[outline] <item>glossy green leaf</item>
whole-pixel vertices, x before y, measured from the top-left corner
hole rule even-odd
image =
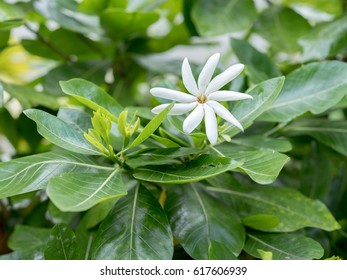
[[[285,132],[289,133],[289,135],[309,135],[313,137],[324,144],[332,148],[342,154],[347,156],[347,121],[333,121],[325,119],[311,119],[302,121],[295,122],[291,125],[285,128]]]
[[[215,187],[208,187],[209,191],[222,194],[223,196],[228,195],[234,201],[239,212],[244,217],[252,216],[261,214],[264,215],[270,215],[276,217],[279,221],[277,226],[266,231],[288,232],[297,230],[306,227],[314,227],[323,229],[328,231],[332,231],[341,228],[324,204],[318,200],[313,200],[306,197],[299,192],[293,189],[283,187],[261,186],[233,186],[224,181],[218,181]]]
[[[75,129],[78,130],[83,133],[89,129],[90,128],[92,128],[91,117],[91,115],[83,111],[77,109],[69,108],[60,108],[58,112],[57,117],[67,123],[74,126]]]
[[[283,138],[276,139],[274,138],[270,138],[258,135],[254,136],[250,136],[237,138],[232,138],[230,142],[237,145],[242,146],[253,148],[265,149],[278,151],[279,152],[286,152],[291,151],[292,147],[291,143],[287,140]]]
[[[276,67],[269,57],[255,49],[251,44],[244,40],[232,39],[231,44],[233,50],[241,63],[245,64],[246,66],[245,70],[247,75],[249,76],[254,83],[259,83],[265,80],[276,77],[281,76],[281,73]]]
[[[64,224],[58,224],[53,227],[50,233],[49,240],[45,248],[44,252],[44,256],[45,260],[79,260],[83,259],[83,255],[81,250],[79,246],[76,241],[76,238],[74,233],[70,227]]]
[[[278,78],[274,78],[263,82],[251,88],[247,93],[252,95],[253,99],[244,100],[236,104],[231,111],[236,118],[243,126],[245,128],[249,127],[258,117],[270,107],[280,93],[284,83],[284,77],[280,77]],[[227,134],[233,136],[241,132],[239,129],[231,125],[225,129],[220,133]]]
[[[244,163],[238,168],[247,174],[256,182],[260,184],[268,184],[274,182],[279,174],[283,167],[289,159],[289,157],[281,153],[271,150],[258,149],[243,147],[238,146],[225,143],[226,144],[219,145],[214,148],[214,151],[218,151],[216,154],[231,158],[236,161]]]
[[[134,169],[139,167],[149,165],[177,164],[180,163],[180,157],[194,154],[199,152],[201,150],[194,148],[164,148],[162,149],[149,149],[141,150],[135,154],[130,156],[132,157],[125,161],[127,165]]]
[[[43,111],[36,109],[28,109],[23,112],[29,117],[29,118],[36,122],[38,131],[41,135],[54,144],[63,148],[70,151],[84,154],[97,155],[102,154],[90,144],[84,137],[82,132],[75,129],[75,127],[52,115]]]
[[[83,104],[89,107],[95,111],[99,109],[111,117],[115,120],[115,116],[118,116],[122,110],[121,106],[120,106],[116,100],[115,100],[101,88],[94,84],[88,81],[81,79],[76,79],[65,81],[61,81],[60,85],[64,93],[65,93],[73,97]]]
[[[116,168],[112,171],[104,171],[100,170],[96,173],[91,174],[79,173],[68,173],[52,178],[49,182],[47,189],[48,196],[57,207],[63,211],[68,211],[73,212],[86,210],[101,202],[111,199],[126,195],[127,192],[126,187],[122,180],[120,168]]]
[[[192,10],[192,19],[199,33],[203,36],[213,36],[238,31],[243,31],[249,29],[257,15],[253,1],[249,0],[219,0],[215,1],[205,0],[195,1]]]
[[[152,166],[143,167],[136,170],[133,175],[136,179],[153,182],[164,183],[180,184],[190,182],[199,181],[239,167],[242,164],[229,158],[223,157],[215,157],[208,155],[201,155],[201,156],[184,164],[174,165],[165,165],[150,167]]]
[[[244,229],[237,214],[226,205],[209,194],[201,187],[190,185],[184,185],[182,186],[176,186],[169,191],[165,205],[165,209],[168,214],[169,220],[175,236],[188,254],[195,259],[235,259],[240,253],[243,247],[245,239],[245,234]]]
[[[8,241],[9,248],[16,252],[20,254],[20,259],[43,259],[43,254],[44,248],[49,239],[50,229],[45,228],[41,228],[17,224],[14,231],[11,235]]]
[[[242,221],[244,225],[245,225],[254,229],[263,230],[265,231],[270,229],[270,230],[275,227],[279,224],[279,222],[278,218],[272,215],[262,214],[255,214],[257,215],[248,216],[244,217]]]
[[[272,233],[274,234],[265,233],[253,232],[247,234],[247,240],[244,249],[247,253],[257,258],[262,258],[258,250],[268,251],[272,253],[272,260],[296,260],[319,259],[324,255],[324,250],[320,244],[316,241],[312,239],[307,237],[294,234]]]
[[[102,26],[110,37],[115,40],[124,39],[133,36],[145,35],[148,27],[159,19],[159,15],[154,12],[145,12],[147,13],[135,12],[131,13],[126,11],[122,9],[114,8],[107,8],[100,16],[100,21]]]
[[[326,22],[321,24],[317,26],[305,35],[299,39],[299,43],[303,49],[303,61],[307,61],[315,59],[322,60],[327,57],[335,55],[340,51],[346,47],[347,43],[347,14],[342,17],[338,18],[333,21]]]
[[[309,111],[314,114],[320,114],[338,103],[346,94],[347,86],[347,63],[336,61],[327,61],[323,62],[317,62],[302,66],[288,75],[282,91],[278,98],[262,117],[263,120],[278,122],[287,122]]]
[[[330,1],[322,0],[279,0],[281,3],[292,6],[298,5],[297,6],[301,5],[303,7],[307,7],[315,10],[322,11],[329,14],[335,14],[337,15],[343,12],[342,9],[343,9],[342,0],[328,0]]]
[[[128,12],[143,11],[148,11],[152,10],[164,2],[166,1],[164,0],[128,0],[128,3],[126,9]]]
[[[64,151],[56,151],[19,158],[8,162],[0,163],[0,198],[2,198],[43,189],[51,178],[63,173],[72,172],[82,172],[89,173],[94,172],[97,170],[114,170],[110,167],[102,166],[96,161],[83,155],[76,154]]]
[[[120,199],[99,227],[96,237],[92,245],[92,259],[117,259],[121,260],[162,259],[171,259],[173,252],[173,243],[171,230],[166,215],[164,211],[158,202],[146,188],[142,186],[137,186],[126,196]]]
[[[298,14],[290,8],[273,5],[261,13],[258,19],[255,23],[254,28],[255,32],[262,36],[264,38],[269,41],[272,49],[276,52],[283,52],[292,53],[300,50],[298,43],[298,39],[305,34],[310,28],[309,23],[302,16]]]
[[[126,151],[137,146],[140,144],[153,134],[158,128],[165,119],[167,115],[171,109],[173,107],[174,103],[172,103],[168,106],[151,120],[142,130],[138,136],[126,147]]]

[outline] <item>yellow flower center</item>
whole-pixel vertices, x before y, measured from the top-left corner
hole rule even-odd
[[[207,101],[207,96],[203,94],[199,94],[197,97],[197,101],[202,104],[206,103]]]

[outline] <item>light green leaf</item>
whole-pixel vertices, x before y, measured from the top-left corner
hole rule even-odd
[[[273,150],[267,150],[242,147],[230,144],[225,143],[217,146],[212,150],[217,151],[217,154],[234,159],[233,160],[244,163],[238,168],[247,174],[256,182],[260,184],[269,184],[275,181],[283,167],[289,159],[289,157]]]
[[[343,12],[343,8],[342,1],[340,0],[328,0],[330,1],[322,0],[278,0],[282,3],[286,5],[301,7],[307,7],[313,9],[313,11],[321,11],[325,12],[329,14],[335,14],[337,15]]]
[[[102,154],[90,144],[84,137],[82,132],[75,129],[75,127],[52,115],[43,111],[36,109],[28,109],[23,112],[29,117],[29,118],[36,122],[38,131],[41,135],[54,144],[63,148],[70,151],[84,154],[97,155]]]
[[[255,23],[254,27],[254,31],[260,35],[264,38],[269,41],[271,48],[276,52],[281,52],[292,53],[296,52],[300,50],[298,43],[298,39],[305,34],[311,28],[309,24],[306,19],[305,19],[290,8],[275,5],[271,5],[269,8],[262,12],[258,19]]]
[[[121,106],[107,93],[104,90],[93,83],[82,79],[75,78],[67,81],[60,81],[59,83],[64,93],[65,93],[73,97],[83,104],[95,111],[99,109],[102,113],[106,114],[110,117],[115,121],[117,116],[119,115],[122,110]]]
[[[280,152],[286,152],[291,151],[292,147],[291,143],[287,140],[283,138],[276,139],[274,138],[270,138],[259,135],[254,135],[256,136],[251,136],[236,138],[232,138],[230,142],[237,145],[242,146],[253,148],[263,149],[274,150]]]
[[[76,238],[74,233],[70,227],[64,224],[58,224],[53,227],[50,234],[49,240],[44,251],[44,256],[45,260],[79,260],[83,259],[83,255],[81,250],[79,246],[76,241]]]
[[[316,241],[312,239],[307,237],[294,234],[272,233],[274,234],[265,233],[261,233],[256,232],[252,233],[247,233],[247,240],[244,249],[247,253],[257,258],[261,258],[260,250],[272,253],[272,260],[292,260],[319,259],[324,255],[324,250],[320,244]]]
[[[252,0],[219,0],[215,1],[205,0],[195,1],[192,11],[192,19],[199,33],[203,36],[213,36],[231,32],[248,30],[251,26],[257,14],[254,4]]]
[[[91,115],[83,111],[77,109],[67,108],[60,108],[58,112],[57,117],[65,122],[70,124],[73,125],[75,129],[81,131],[79,132],[83,133],[92,127],[91,119]]]
[[[128,12],[143,11],[148,11],[152,10],[164,2],[166,1],[164,0],[128,0],[128,3],[126,9]]]
[[[278,122],[287,122],[309,111],[315,114],[320,114],[338,103],[346,94],[347,86],[347,63],[336,61],[326,61],[324,62],[317,62],[302,66],[288,75],[282,91],[278,98],[268,110],[261,118],[263,120]]]
[[[114,170],[112,167],[100,166],[98,162],[87,157],[86,156],[64,151],[56,151],[19,158],[8,162],[0,163],[0,198],[2,198],[43,189],[51,178],[63,173],[72,172],[82,172],[89,173],[94,172],[99,169],[102,170]]]
[[[112,171],[108,171],[100,170],[96,173],[91,174],[79,173],[67,173],[53,178],[49,181],[47,189],[48,196],[57,207],[63,211],[77,212],[78,211],[84,211],[101,202],[111,199],[126,195],[127,192],[126,187],[122,180],[120,168],[116,168]]]
[[[266,231],[285,232],[294,231],[306,227],[314,227],[323,229],[328,231],[332,231],[340,228],[340,226],[323,203],[317,200],[313,200],[306,197],[297,191],[293,189],[282,187],[258,186],[233,186],[222,180],[212,183],[217,187],[207,187],[208,190],[215,193],[220,193],[224,196],[229,195],[234,202],[240,214],[244,217],[252,216],[261,214],[264,215],[270,215],[276,217],[279,221],[278,225],[272,228]]]
[[[165,209],[168,214],[169,220],[175,236],[188,254],[195,259],[212,259],[216,260],[227,259],[235,259],[240,253],[243,247],[245,240],[245,232],[239,218],[233,210],[209,194],[201,187],[190,185],[184,185],[182,186],[176,186],[169,190],[165,205]]]
[[[347,14],[341,17],[329,22],[323,23],[317,26],[305,35],[299,39],[299,43],[303,49],[303,61],[316,60],[322,60],[330,56],[336,55],[340,51],[346,47],[347,43]]]
[[[41,228],[24,225],[16,225],[16,226],[8,241],[9,248],[16,252],[20,254],[20,259],[43,259],[43,251],[45,246],[49,239],[50,229],[45,228]]]
[[[311,136],[326,145],[332,148],[343,155],[347,156],[347,121],[333,121],[325,119],[309,119],[304,121],[294,122],[291,126],[286,127],[284,131],[291,135],[307,135]]]
[[[0,32],[10,30],[13,28],[18,27],[24,24],[24,20],[22,19],[12,19],[8,20],[2,21],[0,23]]]
[[[0,109],[3,105],[3,101],[4,103],[3,96],[4,98],[3,93],[3,87],[1,83],[0,84]]]
[[[270,251],[264,251],[260,249],[257,249],[257,251],[259,254],[262,260],[272,260],[273,258],[273,253]]]
[[[168,106],[151,120],[143,129],[140,133],[134,140],[134,141],[130,143],[128,147],[126,147],[126,151],[137,146],[140,144],[153,134],[161,124],[164,120],[171,109],[173,107],[174,103],[172,103]]]
[[[126,196],[120,199],[100,226],[92,246],[92,259],[106,259],[133,260],[150,259],[152,260],[171,259],[173,254],[173,240],[171,230],[166,215],[164,211],[158,202],[145,187],[137,186]]]
[[[255,49],[251,44],[244,40],[232,39],[231,44],[233,50],[241,63],[245,64],[246,66],[245,70],[247,75],[249,76],[254,83],[259,83],[265,80],[276,77],[281,76],[281,73],[272,62],[269,57]]]
[[[265,230],[271,229],[275,227],[279,224],[279,221],[277,217],[271,215],[263,214],[255,214],[257,215],[248,216],[244,217],[242,221],[244,225],[245,225],[254,229],[263,230],[267,231]]]
[[[146,167],[140,168],[134,171],[133,175],[136,179],[153,182],[164,183],[180,184],[190,182],[199,181],[239,167],[242,164],[229,158],[223,157],[214,157],[206,154],[200,156],[196,159],[186,162],[188,163],[177,165],[165,165],[150,167]]]
[[[244,100],[236,104],[233,108],[232,113],[236,118],[243,126],[245,128],[249,127],[259,116],[269,108],[276,99],[280,92],[284,83],[284,77],[280,77],[278,78],[274,78],[263,82],[251,88],[247,93],[252,95],[253,99]],[[227,134],[231,136],[238,134],[240,130],[234,126],[231,125],[221,132],[223,134]]]

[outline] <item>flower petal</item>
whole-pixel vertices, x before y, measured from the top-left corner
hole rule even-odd
[[[206,104],[210,106],[214,110],[216,114],[228,122],[229,122],[240,129],[241,131],[245,131],[244,130],[242,126],[239,122],[226,108],[216,101],[211,100],[206,103]]]
[[[207,60],[207,61],[200,74],[198,78],[198,85],[199,93],[204,93],[207,87],[211,80],[213,74],[219,61],[220,55],[221,54],[217,53],[213,55]]]
[[[199,104],[188,116],[184,121],[183,124],[183,131],[186,133],[190,133],[200,124],[202,120],[204,115],[204,111],[203,106],[202,104]]]
[[[150,93],[154,96],[171,100],[181,102],[192,102],[196,100],[196,99],[194,96],[187,94],[186,93],[170,89],[157,87],[156,88],[152,88],[150,91]]]
[[[174,104],[173,108],[170,111],[168,115],[180,115],[188,112],[192,110],[197,106],[198,102],[194,101],[196,102],[179,104]],[[164,110],[166,107],[170,105],[171,104],[163,104],[158,106],[157,106],[152,109],[152,113],[157,114]]]
[[[248,99],[253,99],[253,97],[251,95],[243,93],[232,91],[228,91],[224,90],[222,91],[218,91],[210,93],[208,97],[210,99],[208,100],[223,101],[234,101]]]
[[[188,91],[190,93],[195,96],[199,95],[198,94],[198,89],[194,76],[193,76],[191,68],[187,58],[185,58],[182,64],[182,70],[181,68],[182,74],[182,79],[185,87]]]
[[[217,119],[214,111],[211,107],[206,104],[203,104],[204,109],[204,113],[205,127],[207,137],[209,141],[212,145],[215,145],[217,142],[218,138],[218,134]]]
[[[210,83],[207,87],[205,93],[207,95],[218,90],[228,83],[236,77],[242,72],[244,68],[244,64],[235,64],[227,69],[223,72],[215,77]]]

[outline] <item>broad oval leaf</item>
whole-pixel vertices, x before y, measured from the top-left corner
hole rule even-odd
[[[318,200],[314,200],[306,197],[294,189],[280,187],[260,186],[232,186],[220,180],[213,184],[217,187],[208,187],[209,191],[222,194],[223,196],[230,195],[230,197],[243,217],[245,217],[262,214],[263,215],[270,215],[276,217],[279,221],[278,225],[266,231],[283,232],[288,232],[297,230],[306,227],[311,227],[320,228],[328,231],[332,231],[340,228],[340,226],[324,204]]]
[[[235,259],[240,253],[243,247],[245,239],[245,233],[244,228],[238,216],[227,206],[222,202],[205,192],[203,188],[193,185],[185,185],[181,186],[176,186],[169,190],[165,205],[165,209],[168,214],[169,220],[175,236],[188,254],[195,259]]]
[[[58,151],[54,152],[49,152],[16,159],[8,162],[0,163],[0,198],[2,198],[43,189],[47,184],[50,179],[63,173],[72,172],[78,172],[82,171],[86,173],[94,172],[99,169],[102,170],[113,170],[113,168],[104,166],[100,166],[98,162],[91,159],[85,156],[64,151]]]
[[[274,182],[278,176],[283,167],[289,159],[289,157],[283,154],[273,150],[257,149],[256,148],[242,147],[230,144],[225,143],[217,146],[212,149],[218,152],[217,154],[222,155],[243,163],[239,168],[247,174],[256,182],[260,184],[268,184]]]
[[[99,170],[98,172],[92,174],[82,173],[68,173],[52,178],[49,182],[47,189],[47,194],[56,206],[63,211],[77,212],[78,211],[84,211],[103,201],[126,195],[127,192],[126,187],[122,180],[122,174],[120,168],[116,168],[112,171]]]
[[[261,118],[263,120],[277,122],[287,122],[309,111],[315,114],[320,114],[338,103],[346,94],[347,86],[347,63],[337,61],[314,62],[303,66],[288,75],[282,91],[278,98],[268,110]]]
[[[304,260],[319,259],[324,255],[324,250],[320,244],[316,241],[312,239],[307,237],[295,234],[271,233],[273,234],[265,233],[252,232],[247,234],[247,238],[246,243],[244,249],[247,253],[257,258],[261,258],[261,253],[260,255],[259,250],[261,250],[272,253],[272,260]]]
[[[83,254],[76,240],[76,236],[70,227],[64,224],[58,224],[53,227],[50,233],[49,240],[44,251],[44,258],[47,260],[79,260],[83,259]]]
[[[251,89],[246,92],[251,95],[253,99],[244,100],[236,104],[232,111],[232,113],[236,118],[243,126],[245,128],[249,127],[259,116],[269,108],[276,99],[281,91],[284,83],[285,79],[284,77],[280,77],[267,80],[251,88]],[[234,126],[229,126],[220,133],[222,134],[227,134],[231,136],[238,134],[240,130]]]
[[[250,148],[254,148],[272,150],[279,152],[287,152],[291,150],[292,148],[290,141],[284,138],[270,138],[259,135],[250,135],[246,137],[231,138],[230,143],[237,144],[238,146],[242,146]]]
[[[126,196],[120,199],[99,227],[97,234],[93,242],[91,255],[92,259],[114,259],[123,260],[160,259],[171,259],[173,254],[173,239],[171,231],[166,215],[164,211],[158,202],[146,188],[142,186],[137,186]]]
[[[151,166],[140,168],[134,171],[133,176],[137,179],[145,181],[155,182],[162,183],[175,183],[180,184],[190,182],[199,181],[239,167],[242,164],[229,158],[223,157],[215,157],[208,155],[202,155],[195,159],[187,162],[186,164],[174,165]]]
[[[122,108],[115,99],[114,99],[106,92],[104,90],[93,83],[79,78],[75,78],[67,81],[60,81],[60,86],[64,93],[69,95],[73,97],[83,104],[95,111],[100,110],[104,113],[108,115],[112,120],[116,121],[116,117],[122,112]]]
[[[63,148],[70,151],[85,154],[96,155],[100,155],[100,151],[99,151],[87,141],[83,135],[83,132],[78,130],[72,125],[50,114],[40,110],[36,109],[28,109],[23,112],[31,119],[36,122],[38,131],[41,135],[54,144]]]

